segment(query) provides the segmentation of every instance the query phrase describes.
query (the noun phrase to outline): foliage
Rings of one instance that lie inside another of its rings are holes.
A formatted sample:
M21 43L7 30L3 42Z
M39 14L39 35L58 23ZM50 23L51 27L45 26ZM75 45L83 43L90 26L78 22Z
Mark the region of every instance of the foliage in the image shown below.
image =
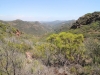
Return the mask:
M84 55L85 51L83 41L84 39L82 34L75 34L63 32L62 32L58 34L53 34L48 37L47 40L48 43L44 43L39 45L38 48L38 54L39 52L40 56L45 57L50 60L51 59L52 61L54 57L55 62L59 63L57 62L62 63L66 61L66 60L70 62L71 63L75 62L77 63L81 63L83 60L85 56Z
M88 25L83 26L77 29L73 29L66 31L69 32L77 34L83 34L85 38L89 38L90 37L100 39L99 35L100 33L100 29L99 31L100 27L100 21L99 21L92 23Z
M99 58L100 52L100 42L96 39L89 39L91 38L87 39L87 41L85 43L88 55L93 59L93 64L97 64L96 65L100 64L100 56Z
M34 36L25 34L25 33L20 35L19 37L15 34L17 29L13 27L6 24L0 23L0 75L25 75L24 72L26 71L23 71L26 65L25 63L27 63L26 61L25 52L28 51L33 50L34 47L32 46L34 45L33 42L34 44L37 40Z

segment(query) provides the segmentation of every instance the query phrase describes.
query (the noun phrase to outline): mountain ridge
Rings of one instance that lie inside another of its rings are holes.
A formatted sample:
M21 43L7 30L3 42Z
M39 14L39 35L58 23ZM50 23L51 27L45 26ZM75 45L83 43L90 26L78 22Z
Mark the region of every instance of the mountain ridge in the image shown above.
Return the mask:
M99 21L100 21L100 12L98 11L99 12L88 13L84 15L83 16L78 18L79 19L75 21L77 22L73 23L73 24L71 28L72 29L80 28L82 25L88 25L94 22Z
M37 21L33 22L20 20L21 19L15 19L17 20L9 21L3 21L1 20L2 23L8 24L15 27L16 28L22 31L23 32L27 33L27 34L40 35L47 33L49 33L47 32L51 29L45 27L43 24Z

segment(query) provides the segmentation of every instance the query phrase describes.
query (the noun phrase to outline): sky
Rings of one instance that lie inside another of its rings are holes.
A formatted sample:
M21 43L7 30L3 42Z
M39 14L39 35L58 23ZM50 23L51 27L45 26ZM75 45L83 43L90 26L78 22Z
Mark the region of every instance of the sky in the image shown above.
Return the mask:
M100 0L0 0L0 20L6 20L6 21L19 19L27 21L46 21L61 20L70 20L75 19L75 20L87 13L91 13L95 11L100 11Z

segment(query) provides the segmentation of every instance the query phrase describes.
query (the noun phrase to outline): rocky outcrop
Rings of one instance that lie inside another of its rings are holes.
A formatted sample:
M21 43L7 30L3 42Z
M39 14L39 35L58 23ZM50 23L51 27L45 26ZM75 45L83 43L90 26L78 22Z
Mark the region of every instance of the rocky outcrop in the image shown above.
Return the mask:
M82 24L83 25L87 25L97 21L100 21L100 12L92 12L94 13L90 13L86 14L78 19L75 23L74 22L71 28L72 29L80 28Z

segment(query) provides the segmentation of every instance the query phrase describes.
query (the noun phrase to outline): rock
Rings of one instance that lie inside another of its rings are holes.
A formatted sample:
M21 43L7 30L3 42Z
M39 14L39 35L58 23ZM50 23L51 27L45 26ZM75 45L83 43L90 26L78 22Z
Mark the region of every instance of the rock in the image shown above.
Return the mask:
M100 12L92 12L94 13L90 13L86 14L78 19L75 23L74 22L71 28L72 29L80 28L82 24L83 25L88 25L94 22L99 21L100 21Z

